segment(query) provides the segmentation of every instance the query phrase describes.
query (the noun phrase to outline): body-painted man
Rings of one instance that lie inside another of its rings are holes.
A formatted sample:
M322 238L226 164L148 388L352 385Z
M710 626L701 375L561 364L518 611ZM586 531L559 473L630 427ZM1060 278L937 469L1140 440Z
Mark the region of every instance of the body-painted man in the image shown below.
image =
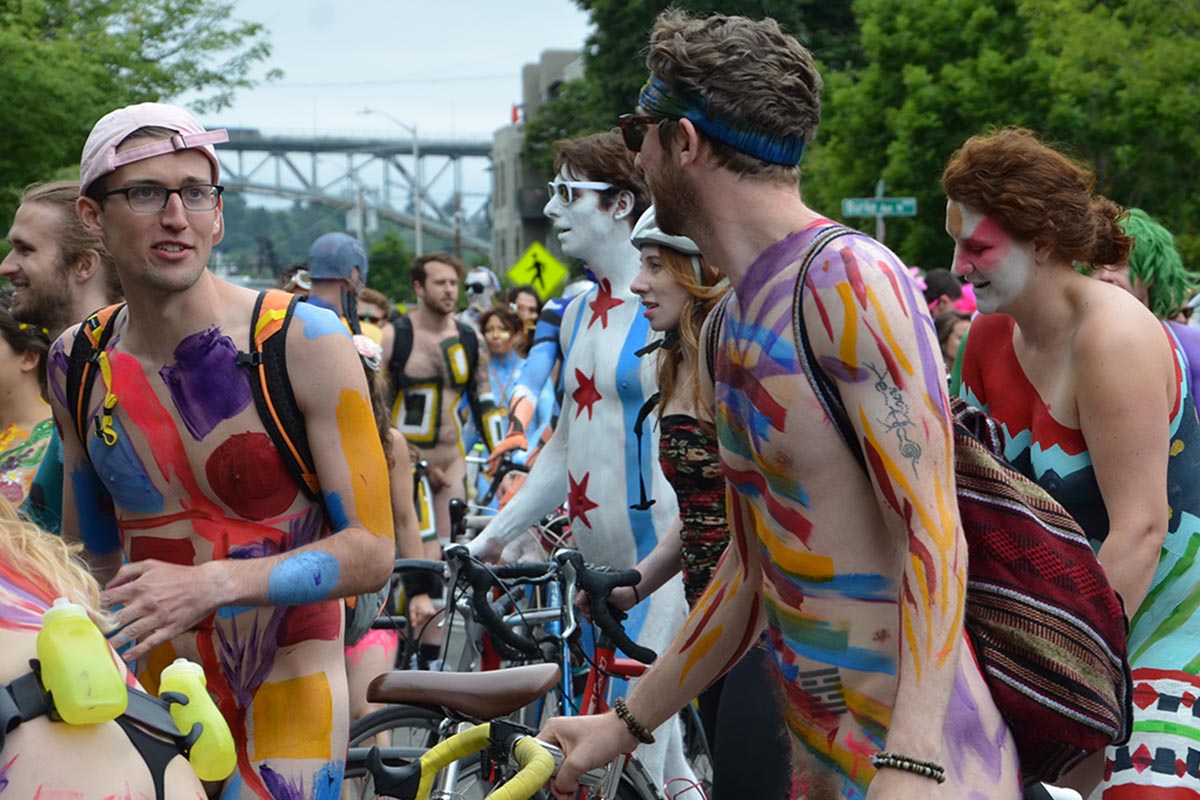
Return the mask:
M68 354L76 333L71 328L56 342L51 357L52 400L65 445L64 537L81 540L121 629L115 639L148 688L156 692L160 671L178 656L202 663L209 688L235 735L239 767L222 789L223 798L326 798L338 792L348 731L341 597L376 589L387 579L393 550L388 475L359 360L349 334L335 314L301 303L286 331L286 356L324 502L311 501L288 472L252 401L249 372L237 354L247 352L257 293L222 281L207 269L209 254L223 234L218 165L212 144L228 139L224 131L209 132L180 108L150 103L118 109L96 123L83 150L78 212L85 228L99 238L116 263L128 304L106 322L113 334L97 360L98 374L84 415L86 435L81 442L65 406Z
M703 20L668 11L655 26L638 116L623 119L623 130L654 195L659 225L665 232L691 236L709 260L722 265L735 290L718 336L715 395L721 456L727 480L731 545L683 631L630 695L623 716L552 720L542 735L563 745L569 756L558 774L556 792L570 790L580 769L635 746L638 727L658 724L737 661L765 627L772 652L770 675L779 690L804 798L974 799L1019 797L1018 764L1010 735L991 698L962 630L967 553L956 511L944 370L926 305L901 262L881 245L860 234L841 237L815 254L798 309L793 306L797 279L807 249L830 222L805 206L797 190L800 154L817 129L820 81L808 51L773 22L716 16ZM817 360L841 394L871 469L865 474L819 403L799 363L792 323L800 313Z
M629 241L632 224L647 207L647 191L617 133L606 133L557 144L557 173L544 213L552 220L564 252L589 264L598 285L567 305L561 326L564 386L562 411L556 428L520 491L471 545L472 551L495 559L502 547L567 498L574 542L589 562L628 569L647 556L664 536L678 537L675 496L658 465L656 431L638 438L633 428L640 409L656 388L655 368L637 355L653 335L637 297L628 288L641 267L638 252ZM625 626L638 643L661 652L678 630L687 610L678 576L632 610ZM656 776L679 777L689 773L676 754L678 730L673 724L664 729L665 736L650 752L639 755Z

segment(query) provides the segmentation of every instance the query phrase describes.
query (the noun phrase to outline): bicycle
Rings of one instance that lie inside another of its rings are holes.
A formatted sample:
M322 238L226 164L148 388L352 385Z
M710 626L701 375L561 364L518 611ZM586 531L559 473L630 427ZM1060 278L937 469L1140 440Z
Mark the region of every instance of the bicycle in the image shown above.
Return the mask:
M347 762L347 777L355 777L355 747L364 739L387 731L395 758L411 757L436 744L462 721L503 712L512 713L549 694L557 713L600 713L607 709L606 693L610 677L634 678L646 670L644 663L614 657L617 644L632 655L652 661L655 654L631 642L615 618L608 615L605 600L613 588L638 580L636 571L610 572L588 568L576 551L558 551L550 563L490 567L472 559L462 546L447 549L447 561L453 575L451 590L470 595L470 604L463 604L496 640L497 649L503 657L545 659L558 663L542 663L518 669L551 669L555 678L518 705L508 703L474 708L475 715L454 708L462 692L478 679L513 672L509 669L476 675L398 672L378 676L367 690L372 701L393 704L353 724L351 734L352 747ZM527 585L557 588L558 597L573 598L577 586L589 597L600 632L594 657L590 662L582 703L575 709L569 659L556 657L579 629L572 602L559 603L558 607L500 610L491 600L491 591L498 586L505 595ZM662 796L634 755L619 757L608 769L593 777L591 798L611 800L660 800ZM478 798L491 776L477 763L454 766L439 778L440 797ZM542 631L541 642L516 630L513 626ZM558 632L546 631L555 620L562 626Z

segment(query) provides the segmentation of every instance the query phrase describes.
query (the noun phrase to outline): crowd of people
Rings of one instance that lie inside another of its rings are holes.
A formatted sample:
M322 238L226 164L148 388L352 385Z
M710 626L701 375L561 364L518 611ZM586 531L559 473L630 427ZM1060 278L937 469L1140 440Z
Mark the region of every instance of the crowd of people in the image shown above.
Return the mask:
M236 743L237 767L224 782L202 785L181 758L155 766L107 724L78 737L42 717L0 736L0 792L22 797L331 798L339 793L350 720L367 714L366 683L398 664L399 636L365 626L385 601L393 556L439 558L450 537L450 502L482 494L502 453L529 469L469 548L474 557L496 562L547 513L565 505L574 543L590 563L638 570L641 581L612 595L632 636L660 657L603 715L552 719L540 734L567 754L550 787L557 798L573 797L580 774L634 749L656 785L694 784L676 712L695 698L713 756L713 798L998 799L1078 796L1100 800L1200 798L1200 611L1200 424L1196 404L1200 334L1189 322L1200 280L1183 265L1170 232L1146 213L1096 194L1094 170L1028 130L1005 126L970 137L945 162L947 266L919 271L864 233L827 237L837 223L806 205L799 190L801 156L818 131L822 82L811 53L773 21L664 11L651 32L647 82L616 129L558 143L545 213L564 254L584 264L587 276L552 299L442 250L418 254L410 270L416 302L407 312L372 286L365 244L342 232L324 234L274 291L259 293L218 278L207 265L224 232L217 146L228 139L176 106L148 102L111 111L81 143L80 179L29 186L9 229L0 325L0 685L27 672L42 614L58 596L72 598L107 632L126 682L156 692L163 669L181 657L199 663ZM1084 531L1127 613L1133 732L1076 765L1053 787L1026 782L1013 738L966 632L967 545L955 498L951 394L985 411L1005 432L1004 458L1064 507ZM417 670L441 666L445 585L427 575L404 586ZM809 350L844 405L865 469L816 391L801 349ZM472 470L467 454L478 445L491 467ZM9 726L12 690L1 687L0 708ZM81 770L39 757L50 746Z

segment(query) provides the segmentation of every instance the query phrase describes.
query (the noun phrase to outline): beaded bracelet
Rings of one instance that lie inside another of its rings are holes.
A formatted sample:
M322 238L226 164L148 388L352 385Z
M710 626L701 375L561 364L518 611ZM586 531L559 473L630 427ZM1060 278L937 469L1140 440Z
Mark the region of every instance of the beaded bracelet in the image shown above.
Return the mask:
M872 764L877 768L891 768L906 771L933 779L940 785L945 782L945 771L943 767L935 762L918 760L907 756L881 751L872 756Z
M627 707L623 698L618 697L613 704L613 708L618 717L624 722L631 733L641 744L654 744L655 738L647 729L647 728L634 717Z

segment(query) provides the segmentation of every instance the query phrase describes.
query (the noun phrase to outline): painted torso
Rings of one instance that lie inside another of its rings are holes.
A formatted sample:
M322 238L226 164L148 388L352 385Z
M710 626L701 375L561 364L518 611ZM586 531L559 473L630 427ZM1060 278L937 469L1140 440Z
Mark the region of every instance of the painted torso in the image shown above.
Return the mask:
M651 333L637 297L602 280L599 285L567 309L562 330L566 359L563 370L565 413L571 416L569 445L567 449L568 499L572 530L579 547L588 560L620 568L631 567L650 552L677 512L674 495L657 462L657 432L649 420L644 425L640 443L634 432L634 422L645 400L656 390L653 361L637 357L636 351L645 346ZM644 477L649 497L657 502L647 510L630 509L641 500L639 477Z
M456 327L452 334L434 333L414 324L412 349L404 368L405 386L393 407L393 421L410 443L422 449L424 458L436 465L443 466L463 456L461 440L462 422L457 414L469 377L469 361Z
M125 312L109 322L117 326L106 349L109 369L95 377L86 424L89 461L76 465L70 474L82 539L90 552L106 553L120 547L130 563L151 559L191 566L218 559L252 559L287 552L330 535L321 509L302 493L267 435L251 396L248 371L235 363L237 351L248 349L249 330L208 329L181 340L170 363L147 363L127 353L122 346ZM343 603L333 599L295 604L244 608L225 606L173 640L154 649L139 666L138 677L151 693L157 691L159 673L178 656L203 664L209 688L238 742L241 777L236 772L231 784L248 797L270 797L267 786L280 779L268 763L274 758L312 759L306 785L329 781L342 767L331 743L344 736L347 719L343 657ZM304 336L347 335L336 316L302 303L298 305L291 334ZM96 435L96 421L108 391L117 398L111 426L117 437L111 445ZM290 576L300 582L311 560L291 572L272 571L272 591L282 599L304 589L287 585ZM65 337L55 344L50 357L51 376L66 374ZM307 745L296 750L292 725L305 718ZM327 494L331 512L337 519L342 499ZM104 509L110 496L116 523ZM58 392L61 379L51 381Z
M786 700L785 713L794 742L806 750L814 767L810 780L845 798L862 798L873 773L869 755L883 747L895 694L903 633L899 628L902 566L871 483L821 408L799 364L792 327L793 292L804 251L814 234L811 228L784 239L763 252L738 283L722 330L716 389L718 437L730 494L729 525L758 548L763 570L762 598L775 674ZM932 325L904 268L890 252L862 237L845 237L821 254L810 272L805 297L810 337L819 323L833 328L820 333L840 343L845 364L857 363L856 337L875 336L881 363L863 362L852 380L874 380L880 371L912 375L907 397L944 409L944 380ZM949 781L939 798L1016 798L1015 754L1006 729L969 652L963 648L944 734L943 759ZM891 327L907 326L904 333L920 352L897 353ZM912 507L913 500L901 493L911 514L944 523L944 510ZM868 419L872 435L891 436L886 419ZM946 586L937 586L938 595L923 602L954 602ZM894 464L895 475L907 474L916 464ZM915 657L918 661L930 655L924 646ZM700 604L720 602L707 594Z
M1150 799L1200 795L1200 764L1191 755L1200 730L1190 699L1200 695L1200 615L1195 612L1196 585L1200 585L1200 477L1200 433L1187 359L1175 339L1163 331L1164 346L1175 348L1177 398L1170 417L1170 457L1167 463L1167 494L1170 510L1168 531L1149 592L1130 620L1129 657L1134 679L1134 733L1129 745L1108 749L1105 787L1114 790L1104 797L1133 796ZM1058 423L1023 371L1013 348L1014 323L1011 317L997 314L979 318L973 324L964 358L962 395L1001 422L1007 436L1006 457L1061 502L1073 515L1098 549L1108 534L1108 518L1082 431Z

